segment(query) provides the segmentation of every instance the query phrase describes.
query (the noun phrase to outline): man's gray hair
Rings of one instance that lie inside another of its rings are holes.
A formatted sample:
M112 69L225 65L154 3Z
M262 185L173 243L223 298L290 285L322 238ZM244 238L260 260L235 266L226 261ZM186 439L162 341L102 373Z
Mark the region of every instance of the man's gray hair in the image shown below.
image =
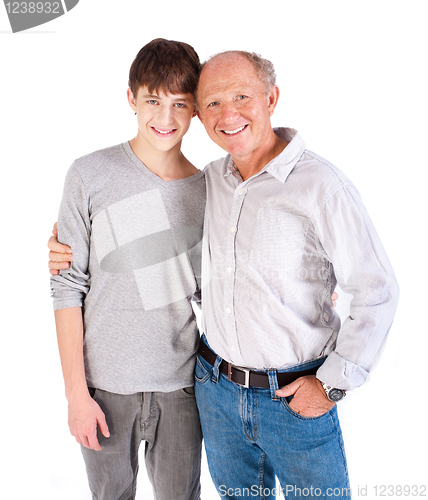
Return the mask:
M269 93L272 87L276 82L276 76L274 67L272 63L268 60L261 57L258 53L236 50L232 50L219 53L212 56L206 61L202 65L202 69L209 60L221 55L226 54L238 54L244 57L253 64L253 66L260 79L264 84L266 88L266 93Z

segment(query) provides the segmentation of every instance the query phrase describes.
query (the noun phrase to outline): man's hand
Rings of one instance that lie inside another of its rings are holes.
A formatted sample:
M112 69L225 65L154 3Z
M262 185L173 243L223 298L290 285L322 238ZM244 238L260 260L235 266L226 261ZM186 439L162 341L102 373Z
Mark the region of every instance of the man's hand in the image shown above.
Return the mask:
M51 236L48 242L48 248L50 249L49 256L49 267L51 275L58 275L60 269L68 269L70 266L70 262L73 260L71 248L67 245L63 245L58 242L57 237L57 223L55 223L54 228L52 232L54 236Z
M328 412L335 404L328 399L320 381L316 377L315 375L310 375L299 378L290 384L276 391L276 394L281 397L287 397L293 395L295 395L289 405L293 411L294 411L305 417L318 417Z
M103 450L97 438L97 424L101 432L107 439L110 435L105 416L99 405L88 394L84 397L71 398L69 402L68 415L69 413L68 422L71 434L75 437L76 441L87 448L97 451Z

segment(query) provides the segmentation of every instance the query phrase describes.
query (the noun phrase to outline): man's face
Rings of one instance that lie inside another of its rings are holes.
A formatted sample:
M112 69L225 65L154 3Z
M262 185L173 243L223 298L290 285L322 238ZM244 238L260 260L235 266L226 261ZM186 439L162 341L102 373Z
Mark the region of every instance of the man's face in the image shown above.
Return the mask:
M276 105L279 90L274 86L268 94L266 88L257 74L251 62L239 54L222 54L211 59L203 69L198 86L198 114L210 138L218 145L229 153L235 158L243 159L247 156L263 151L266 139L272 131L270 119Z
M189 128L193 116L195 116L194 99L193 94L172 94L161 91L150 93L146 87L140 87L136 99L133 95L130 89L128 89L128 100L131 107L137 112L138 130L138 139L143 142L144 146L152 150L165 152L177 147L179 148L183 137Z

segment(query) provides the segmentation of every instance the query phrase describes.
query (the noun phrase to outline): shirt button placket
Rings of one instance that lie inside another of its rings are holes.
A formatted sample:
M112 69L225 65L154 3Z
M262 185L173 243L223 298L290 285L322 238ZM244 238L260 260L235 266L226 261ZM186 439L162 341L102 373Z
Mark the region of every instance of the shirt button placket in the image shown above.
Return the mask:
M227 248L225 264L225 292L224 296L225 300L224 308L225 314L225 322L227 334L230 341L230 348L235 354L237 351L237 347L239 343L237 336L234 308L234 292L236 272L236 238L238 237L239 225L239 220L243 203L247 190L241 187L236 189L233 198L230 218L228 243Z

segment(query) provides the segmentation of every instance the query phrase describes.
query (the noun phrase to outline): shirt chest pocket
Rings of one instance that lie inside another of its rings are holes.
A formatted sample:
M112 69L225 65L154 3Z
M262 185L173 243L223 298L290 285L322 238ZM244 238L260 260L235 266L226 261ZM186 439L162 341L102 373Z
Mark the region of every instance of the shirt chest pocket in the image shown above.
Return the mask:
M309 224L308 220L304 217L285 212L267 208L259 208L257 216L257 220L254 230L250 255L250 261L257 265L277 272L286 271L297 270L301 263Z

